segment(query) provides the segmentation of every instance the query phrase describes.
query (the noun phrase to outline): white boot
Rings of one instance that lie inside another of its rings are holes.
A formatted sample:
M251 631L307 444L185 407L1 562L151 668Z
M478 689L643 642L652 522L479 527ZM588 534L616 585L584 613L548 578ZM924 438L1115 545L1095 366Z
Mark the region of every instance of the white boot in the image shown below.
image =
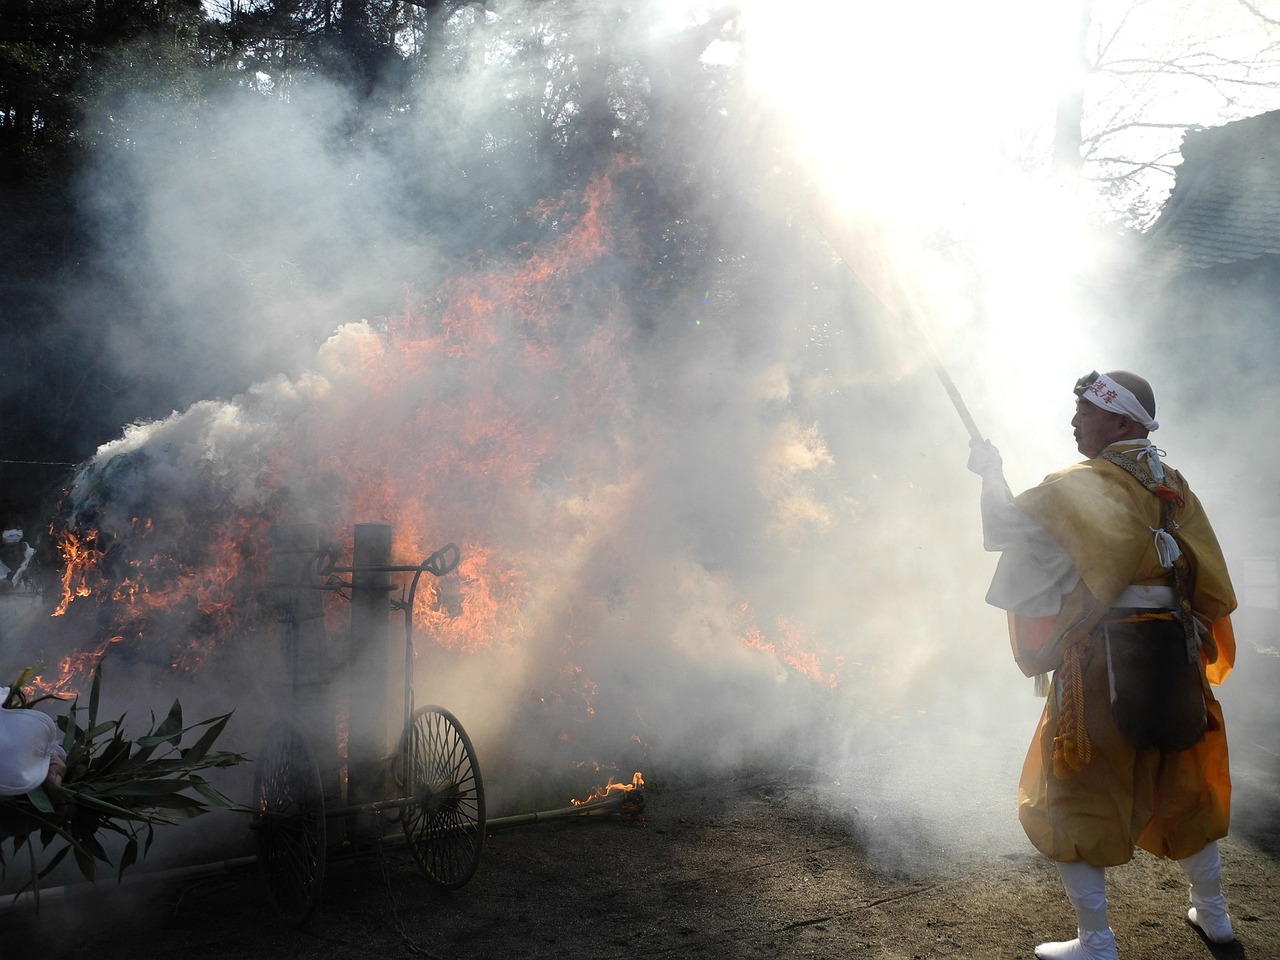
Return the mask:
M1056 865L1068 897L1077 916L1078 936L1075 940L1039 944L1035 949L1035 956L1041 960L1118 960L1114 936L1108 924L1104 869L1082 862L1063 863L1059 861Z
M1229 943L1235 939L1234 933L1221 891L1220 880L1221 863L1217 843L1212 841L1197 853L1178 861L1190 881L1189 897L1192 905L1187 912L1187 919L1193 926L1197 927L1210 942L1221 944Z
M1078 930L1078 938L1069 941L1051 942L1038 945L1035 949L1035 956L1041 960L1118 960L1115 940L1112 930L1108 929L1101 931Z
M1218 897L1218 904L1208 904L1190 907L1187 912L1187 919L1193 926L1197 927L1208 940L1217 944L1231 943L1235 938L1233 928L1222 897Z

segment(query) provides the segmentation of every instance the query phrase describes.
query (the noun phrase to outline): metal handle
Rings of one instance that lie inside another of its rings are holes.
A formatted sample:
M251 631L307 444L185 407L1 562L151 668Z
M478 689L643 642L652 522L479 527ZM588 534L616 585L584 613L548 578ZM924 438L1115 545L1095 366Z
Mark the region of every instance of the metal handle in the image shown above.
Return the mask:
M450 543L431 554L421 565L421 569L438 577L444 576L456 568L460 560L460 550L455 543Z

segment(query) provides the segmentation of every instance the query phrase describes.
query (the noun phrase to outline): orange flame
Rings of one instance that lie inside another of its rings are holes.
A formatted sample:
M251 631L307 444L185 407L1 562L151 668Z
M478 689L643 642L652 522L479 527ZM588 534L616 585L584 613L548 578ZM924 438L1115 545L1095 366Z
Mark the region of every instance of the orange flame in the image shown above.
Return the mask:
M89 681L97 664L112 645L120 642L124 637L117 635L104 640L94 651L68 654L60 658L53 670L43 670L35 675L29 683L38 696L52 696L65 700L74 699Z
M103 553L96 543L98 530L91 528L83 531L67 530L59 534L58 551L62 558L63 568L60 578L61 584L61 600L51 616L57 617L64 614L74 598L93 596L94 590L89 583L91 574L101 560Z
M644 786L644 782L641 772L637 771L630 782L616 782L611 776L605 787L597 787L586 798L570 800L573 806L580 806L597 801L618 793L628 793Z
M815 682L832 689L838 686L844 659L839 656L834 657L834 669L824 669L823 659L815 641L806 627L796 622L780 617L776 622L781 638L776 642L769 640L761 628L749 623L743 626L740 640L744 647L768 652L799 674ZM745 620L749 617L749 605L744 602L739 610Z
M46 681L51 690L74 695L107 649L127 636L145 646L151 632L176 633L178 638L151 653L152 658L162 654L172 669L192 673L203 663L214 646L238 630L249 582L261 576L251 543L259 537L264 522L238 515L200 529L199 541L176 545L161 542L152 518L133 518L128 530L109 539L96 528L56 530L54 542L63 562L60 599L51 616L65 618L75 605L92 598L96 612L90 615L93 630L102 629L102 617L113 637L90 653L69 654L58 661L62 674ZM112 557L111 540L128 544ZM175 632L169 625L176 620L183 625Z

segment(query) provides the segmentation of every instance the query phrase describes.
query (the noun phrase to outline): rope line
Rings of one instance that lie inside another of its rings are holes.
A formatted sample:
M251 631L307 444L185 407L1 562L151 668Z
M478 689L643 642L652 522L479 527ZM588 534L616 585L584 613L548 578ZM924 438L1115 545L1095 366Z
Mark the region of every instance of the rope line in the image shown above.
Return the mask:
M377 841L378 858L391 915L391 923L406 950L415 955L433 960L442 960L438 956L418 946L409 934L399 914L394 893L392 887L388 863L380 832Z

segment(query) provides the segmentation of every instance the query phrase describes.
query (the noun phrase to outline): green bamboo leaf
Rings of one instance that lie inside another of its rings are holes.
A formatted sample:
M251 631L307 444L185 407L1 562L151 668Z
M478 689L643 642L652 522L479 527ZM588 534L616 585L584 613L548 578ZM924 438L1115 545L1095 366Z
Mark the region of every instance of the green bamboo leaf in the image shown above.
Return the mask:
M89 705L89 726L93 727L96 723L100 698L101 672L101 659L95 665L91 687Z
M139 812L90 794L82 793L77 793L77 798L82 805L110 813L115 816L122 817L126 819L145 819L145 814Z
M165 738L157 738L151 735L139 738L134 743L134 747L133 758L140 762L151 762L156 748L158 746L165 742Z
M230 718L230 713L221 717L202 722L209 726L193 746L182 751L182 758L184 762L192 764L198 763L207 755L213 744L221 734Z
M195 819L208 811L202 808L198 810L174 810L168 812L169 817L169 822L175 824L188 820Z
M136 862L138 854L138 843L136 837L130 837L121 855L117 873L118 881L122 881L124 871Z
M111 832L125 838L131 836L135 828L133 822L129 821L122 823L109 819L104 819L96 826L98 831L106 831ZM94 837L96 843L96 833ZM98 849L102 849L100 845Z
M248 758L244 755L230 752L220 752L213 755L203 766L223 768L236 765L247 762Z
M182 792L195 787L203 779L196 775L185 773L181 776L169 777L146 781L134 781L118 784L113 794L122 799L130 797L144 797L164 795Z
M162 780L180 779L189 775L190 771L184 765L153 761L143 764L132 762L120 764L109 779L109 782L122 783Z
M73 847L70 845L61 848L54 854L46 865L39 873L37 879L43 879L51 873L63 860Z
M15 691L21 694L21 689L26 683L37 671L43 668L43 664L37 664L24 669L17 679L11 686L11 691Z
M51 700L61 702L65 702L65 698L57 694L51 693L35 697L28 701L27 707L32 707L40 703Z
M156 747L160 746L166 743L176 743L175 735L171 733L156 733L138 737L135 743L140 748L139 755L150 756ZM141 748L145 748L145 755L143 752ZM176 736L180 738L180 731Z
M89 833L82 836L80 839L81 844L90 852L94 859L102 862L109 863L106 853L94 833Z
M84 739L91 741L111 731L120 729L124 717L94 725L84 732Z
M118 784L111 794L118 797L136 797L165 796L194 785L194 781L188 778L165 778L161 779L137 780Z
M183 731L182 712L180 703L176 698L170 709L169 713L159 727L155 729L154 735L161 737L161 741L171 739L176 747ZM146 740L151 738L141 738Z
M241 804L231 799L205 781L201 781L195 785L195 789L215 806L224 809L236 812L253 813L257 811L255 807Z
M88 881L93 882L95 878L95 866L94 859L90 853L78 844L73 844L71 848L77 865L80 870L82 876Z
M65 718L60 720L59 724L63 732L63 741L62 745L65 751L70 755L77 741L81 739L81 734L76 722L76 718L78 710L77 703L73 702Z
M157 811L167 814L175 810L206 809L204 802L182 793L159 794L148 797L146 805L140 805L140 809Z
M53 804L44 790L44 785L42 784L31 791L27 792L26 796L37 810L46 814L51 814L55 811Z

